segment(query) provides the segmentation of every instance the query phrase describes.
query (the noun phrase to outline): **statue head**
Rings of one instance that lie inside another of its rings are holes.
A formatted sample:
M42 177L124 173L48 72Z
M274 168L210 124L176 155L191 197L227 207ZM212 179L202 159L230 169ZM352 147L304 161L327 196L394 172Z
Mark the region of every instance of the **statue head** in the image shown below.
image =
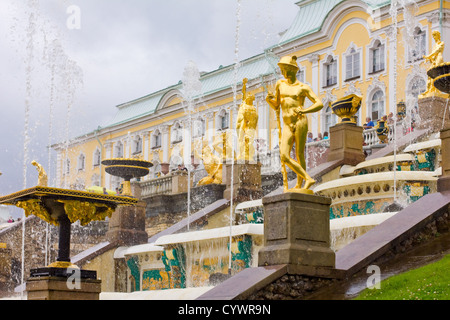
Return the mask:
M286 67L293 70L295 69L295 72L298 72L299 68L297 62L297 56L293 55L295 56L285 56L281 58L279 63L278 64L280 68L285 67Z
M441 35L439 31L435 30L433 32L432 30L432 35L436 42L441 40Z

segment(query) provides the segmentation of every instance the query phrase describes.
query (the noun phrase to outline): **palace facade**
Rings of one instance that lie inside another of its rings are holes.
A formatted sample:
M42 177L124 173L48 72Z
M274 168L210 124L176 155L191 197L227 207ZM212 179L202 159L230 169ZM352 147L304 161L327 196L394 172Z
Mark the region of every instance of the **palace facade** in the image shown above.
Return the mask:
M238 110L241 100L242 79L248 78L247 92L255 95L254 103L259 113L256 148L260 159L275 159L278 142L278 134L276 116L265 101L267 90L273 90L276 82L281 77L277 63L282 56L297 55L299 68L298 80L308 84L320 96L325 106L321 112L308 117L310 130L315 137L326 132L339 121L331 111L330 104L338 99L354 93L363 97L362 107L358 114L358 124L362 126L367 116L375 121L390 113L397 114L397 103L404 101L414 115L418 95L426 90L427 77L426 73L427 63L422 57L430 53L434 44L430 33L435 30L440 31L443 42L450 43L450 3L446 1L417 0L416 5L399 11L396 30L390 10L392 1L380 0L305 0L296 2L298 13L288 30L282 33L278 43L266 49L259 55L240 61L238 68L234 65L226 66L200 75L202 93L192 99L194 112L186 113L186 102L183 97L183 83L179 83L116 107L115 115L108 124L73 140L67 149L64 143L53 146L57 153L57 187L83 189L92 186L104 186L112 190L119 186L120 180L104 172L101 163L102 159L115 158L139 158L151 161L154 165L146 181L160 176L161 172L192 163L192 151L198 143L205 140L211 143L217 134L235 129ZM450 46L446 47L444 57L445 61L450 60ZM262 166L277 167L270 161Z

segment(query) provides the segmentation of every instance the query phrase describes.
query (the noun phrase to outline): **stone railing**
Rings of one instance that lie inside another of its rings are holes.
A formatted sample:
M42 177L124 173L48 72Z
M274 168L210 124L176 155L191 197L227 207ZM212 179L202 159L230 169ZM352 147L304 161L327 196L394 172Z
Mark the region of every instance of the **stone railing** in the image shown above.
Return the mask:
M175 171L170 174L153 179L148 180L140 182L141 192L141 199L145 199L151 196L160 195L167 195L180 193L187 192L188 186L188 175L187 171ZM191 186L192 184L192 176L191 178Z
M365 146L371 147L375 145L379 145L380 144L380 140L377 135L376 128L371 128L373 129L368 129L363 131L364 140ZM389 126L388 141L390 142L393 140L394 136L394 128L393 126ZM397 126L397 138L399 133L403 133L402 127L401 126Z

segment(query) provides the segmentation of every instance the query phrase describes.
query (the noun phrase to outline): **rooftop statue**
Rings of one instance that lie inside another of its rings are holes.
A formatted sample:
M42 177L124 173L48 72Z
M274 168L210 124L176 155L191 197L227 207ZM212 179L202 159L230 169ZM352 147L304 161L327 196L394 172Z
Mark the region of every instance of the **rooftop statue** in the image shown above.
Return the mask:
M282 168L284 188L284 192L293 192L313 194L313 191L309 189L315 182L306 171L306 164L304 151L305 147L308 129L308 121L306 114L320 111L323 107L323 103L320 99L309 86L297 80L296 75L299 69L296 56L286 56L280 59L279 66L282 74L285 79L278 80L275 93L269 92L266 98L267 103L275 110L277 115L278 127L280 134L280 155ZM288 189L286 165L294 171L297 175L297 183L294 188ZM295 143L296 160L291 158L290 153ZM309 108L304 109L306 97L313 103ZM281 128L280 109L283 119L283 124ZM304 187L302 188L303 181L305 181Z
M48 178L47 174L42 166L34 160L30 163L37 168L39 176L38 177L38 186L43 187L47 187L48 185Z
M429 55L422 57L431 63L429 70L435 68L440 65L444 64L443 55L445 44L441 39L441 35L440 32L435 30L431 33L435 41L435 45L432 51ZM418 97L422 98L434 96L441 96L446 97L446 95L443 96L441 92L434 86L434 80L432 77L428 77L427 86L427 90Z
M243 81L243 94L242 103L239 108L236 127L238 136L239 146L239 152L237 158L238 160L253 161L255 153L254 142L258 120L258 116L256 108L253 104L255 96L251 94L247 94L247 89L246 85L248 81L246 77Z

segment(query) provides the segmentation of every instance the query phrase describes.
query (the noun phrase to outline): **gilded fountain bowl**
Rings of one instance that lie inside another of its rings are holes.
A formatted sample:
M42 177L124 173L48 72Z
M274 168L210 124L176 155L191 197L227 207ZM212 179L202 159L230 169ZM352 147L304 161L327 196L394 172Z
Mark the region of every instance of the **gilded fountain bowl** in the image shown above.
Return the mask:
M106 166L105 171L111 175L120 177L128 180L132 178L137 178L142 177L148 174L150 169L153 165L151 162L143 160L137 159L132 159L117 158L113 159L102 160L102 164Z
M439 65L428 70L427 73L430 78L434 79L433 82L435 87L442 92L449 94L450 94L450 62L446 62L448 63L443 63Z

